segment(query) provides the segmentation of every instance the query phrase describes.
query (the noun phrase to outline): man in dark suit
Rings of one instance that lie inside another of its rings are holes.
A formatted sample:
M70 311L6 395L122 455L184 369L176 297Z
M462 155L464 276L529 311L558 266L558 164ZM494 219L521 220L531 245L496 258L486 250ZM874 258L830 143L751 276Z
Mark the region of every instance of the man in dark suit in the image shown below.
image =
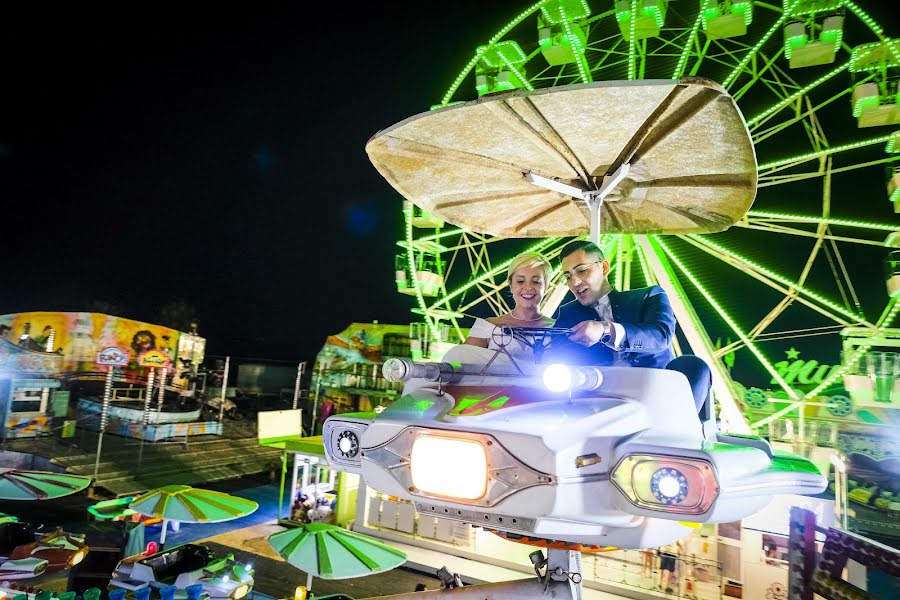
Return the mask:
M561 268L568 287L576 299L560 307L556 320L555 327L572 329L568 339L571 343L557 349L566 360L579 364L616 365L674 369L684 373L690 382L698 413L702 410L707 401L712 380L710 368L699 357L688 355L675 358L672 348L672 340L675 334L676 320L666 293L659 285L626 291L615 291L607 280L611 266L596 245L587 241L576 241L568 244L561 250Z

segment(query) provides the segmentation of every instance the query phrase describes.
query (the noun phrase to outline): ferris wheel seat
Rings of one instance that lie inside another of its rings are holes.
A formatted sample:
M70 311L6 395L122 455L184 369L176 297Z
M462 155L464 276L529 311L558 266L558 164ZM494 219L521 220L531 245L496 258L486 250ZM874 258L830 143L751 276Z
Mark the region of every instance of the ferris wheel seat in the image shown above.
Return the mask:
M892 173L888 181L887 188L889 199L894 204L895 212L900 212L900 170L899 170Z
M854 90L852 96L854 114L857 118L859 127L861 128L900 124L900 106L897 102L897 94L882 94L877 84L873 83L866 83L857 86Z
M743 36L747 33L747 21L742 13L728 13L705 19L705 29L707 36L711 39L724 39Z
M524 375L507 363L483 374L483 365L415 362L394 358L384 365L387 379L407 381L402 397L378 415L337 415L326 420L322 438L330 463L337 469L361 474L372 489L412 502L420 514L450 519L511 534L591 545L627 548L656 547L684 536L689 528L682 523L713 523L739 520L762 509L775 494L814 494L825 490L826 480L808 459L776 452L762 438L705 432L695 412L688 381L680 372L632 367L592 367L566 392L550 392L544 367L523 367Z
M829 64L834 62L837 52L840 48L843 35L843 15L836 14L826 17L823 21L819 32L817 27L809 31L805 22L796 21L788 23L784 28L785 46L785 52L792 69Z

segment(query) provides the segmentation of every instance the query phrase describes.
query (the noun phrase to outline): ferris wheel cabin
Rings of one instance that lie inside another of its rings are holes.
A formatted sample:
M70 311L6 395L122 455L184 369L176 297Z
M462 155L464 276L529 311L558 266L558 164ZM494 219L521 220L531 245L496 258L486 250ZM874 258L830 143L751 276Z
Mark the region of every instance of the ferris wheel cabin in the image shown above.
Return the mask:
M857 46L852 52L849 69L857 82L852 94L853 114L857 119L860 128L900 124L900 108L897 103L898 91L898 81L900 81L900 46L896 41L879 42Z

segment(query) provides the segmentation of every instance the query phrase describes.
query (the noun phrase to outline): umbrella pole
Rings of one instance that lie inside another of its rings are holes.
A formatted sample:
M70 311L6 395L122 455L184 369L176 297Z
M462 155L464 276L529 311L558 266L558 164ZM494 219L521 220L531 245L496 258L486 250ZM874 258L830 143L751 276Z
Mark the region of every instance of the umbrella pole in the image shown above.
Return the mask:
M307 578L307 586L306 584L307 591L311 591L311 587L313 578L313 574L312 573L308 573Z
M107 426L113 379L114 367L108 366L108 370L106 375L103 395L100 422L100 428L96 451L96 455L93 478L94 485L96 485L98 475L102 449L102 445L104 433Z
M279 497L277 515L278 520L281 520L282 516L282 512L285 489L285 485L287 465L287 453L286 447L283 451L281 469L281 476ZM289 501L289 507L293 506L294 499L292 496ZM290 518L290 511L289 509L288 517ZM293 495L293 488L291 491Z
M144 406L142 422L143 428L143 432L139 449L137 465L137 475L140 475L142 465L144 445L148 434L150 417L150 409L154 386L155 373L156 369L150 367L149 370L144 398Z
M167 531L168 520L164 518L162 521L162 528L160 536L160 540L159 544L160 550L163 550Z

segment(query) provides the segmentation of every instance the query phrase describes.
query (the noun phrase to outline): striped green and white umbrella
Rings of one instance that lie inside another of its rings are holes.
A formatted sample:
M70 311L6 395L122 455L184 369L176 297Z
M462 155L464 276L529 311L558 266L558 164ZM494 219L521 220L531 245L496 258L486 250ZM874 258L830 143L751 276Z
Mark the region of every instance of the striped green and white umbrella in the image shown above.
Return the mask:
M163 519L160 544L164 544L168 520L191 523L207 523L227 521L251 514L257 510L258 504L253 501L220 492L195 488L184 485L170 485L147 492L129 505L130 509L145 515Z
M0 500L46 500L66 496L81 491L90 485L92 478L62 473L57 473L4 468L0 468Z
M314 523L274 534L268 538L270 545L288 562L308 574L307 589L310 589L313 576L325 579L342 579L365 576L390 570L406 562L406 555L402 552L384 544L372 537L347 530L337 526L321 523Z

